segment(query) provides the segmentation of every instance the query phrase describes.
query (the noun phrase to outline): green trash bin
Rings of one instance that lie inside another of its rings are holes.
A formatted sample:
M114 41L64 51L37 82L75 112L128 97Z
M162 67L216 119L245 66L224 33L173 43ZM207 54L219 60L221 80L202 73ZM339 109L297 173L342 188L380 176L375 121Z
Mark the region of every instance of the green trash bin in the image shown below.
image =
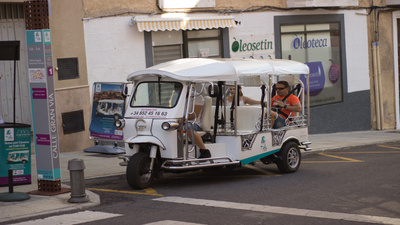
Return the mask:
M13 170L13 185L27 184L31 184L31 126L27 124L11 123L0 124L0 186L8 186L8 170Z

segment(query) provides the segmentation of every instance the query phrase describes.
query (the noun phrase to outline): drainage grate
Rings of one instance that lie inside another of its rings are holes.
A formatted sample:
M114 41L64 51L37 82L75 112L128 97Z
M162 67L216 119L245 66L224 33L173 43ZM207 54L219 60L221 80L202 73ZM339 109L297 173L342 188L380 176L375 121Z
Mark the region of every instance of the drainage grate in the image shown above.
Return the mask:
M56 192L61 191L61 181L59 180L54 181L50 180L38 180L38 190L41 191L52 192Z
M76 57L72 58L63 58L57 59L58 75L58 80L76 79L79 78L78 58Z
M62 122L63 130L64 134L69 134L78 132L83 131L85 130L84 123L83 110L79 110L79 111L68 112L66 113L62 113Z

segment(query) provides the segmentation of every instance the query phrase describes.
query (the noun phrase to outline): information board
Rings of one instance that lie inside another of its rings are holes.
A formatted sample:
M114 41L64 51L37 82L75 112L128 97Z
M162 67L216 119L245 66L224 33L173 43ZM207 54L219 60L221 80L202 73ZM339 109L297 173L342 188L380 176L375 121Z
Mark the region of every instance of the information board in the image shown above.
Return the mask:
M13 184L31 184L31 130L30 125L9 123L4 124L0 124L0 186L8 185L8 170L13 170Z

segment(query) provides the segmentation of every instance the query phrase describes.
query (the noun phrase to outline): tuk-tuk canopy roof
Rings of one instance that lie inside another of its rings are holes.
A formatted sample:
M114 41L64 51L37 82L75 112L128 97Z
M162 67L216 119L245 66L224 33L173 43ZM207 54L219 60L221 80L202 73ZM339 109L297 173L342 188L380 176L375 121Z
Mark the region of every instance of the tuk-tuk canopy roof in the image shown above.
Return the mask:
M308 74L309 70L308 66L302 63L290 60L278 59L269 60L245 59L226 59L184 58L162 63L143 70L137 71L131 74L127 78L128 81L138 80L146 76L154 76L169 77L178 80L184 81L199 82L222 81L238 81L239 77L242 76L267 75L267 74L276 75L301 74Z

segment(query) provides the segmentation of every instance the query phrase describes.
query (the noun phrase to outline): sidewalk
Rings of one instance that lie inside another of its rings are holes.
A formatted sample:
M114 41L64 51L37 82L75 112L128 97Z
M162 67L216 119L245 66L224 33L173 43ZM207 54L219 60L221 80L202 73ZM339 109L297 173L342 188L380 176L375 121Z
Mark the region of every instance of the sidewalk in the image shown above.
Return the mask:
M30 199L25 201L9 202L0 202L0 222L4 222L41 215L45 215L58 212L72 211L78 209L85 209L96 206L100 204L100 199L98 195L90 191L86 190L86 194L90 197L90 201L85 203L67 203L70 197L70 193L63 194L52 196L30 195ZM343 149L358 146L364 146L400 141L400 131L390 130L383 131L370 131L350 132L327 134L310 135L309 139L312 143L311 147L312 151L306 152L305 155L317 152L338 149ZM60 153L61 167L61 179L62 183L68 182L70 178L69 172L67 169L68 161L75 158L82 159L85 165L85 179L92 178L116 175L125 173L126 167L118 166L120 161L116 155L108 155L96 153L86 153L81 150L76 152ZM35 155L32 155L32 184L26 185L14 186L14 192L28 192L38 190L37 183ZM0 187L0 193L8 192L8 187ZM62 188L70 188L66 185L62 184Z

